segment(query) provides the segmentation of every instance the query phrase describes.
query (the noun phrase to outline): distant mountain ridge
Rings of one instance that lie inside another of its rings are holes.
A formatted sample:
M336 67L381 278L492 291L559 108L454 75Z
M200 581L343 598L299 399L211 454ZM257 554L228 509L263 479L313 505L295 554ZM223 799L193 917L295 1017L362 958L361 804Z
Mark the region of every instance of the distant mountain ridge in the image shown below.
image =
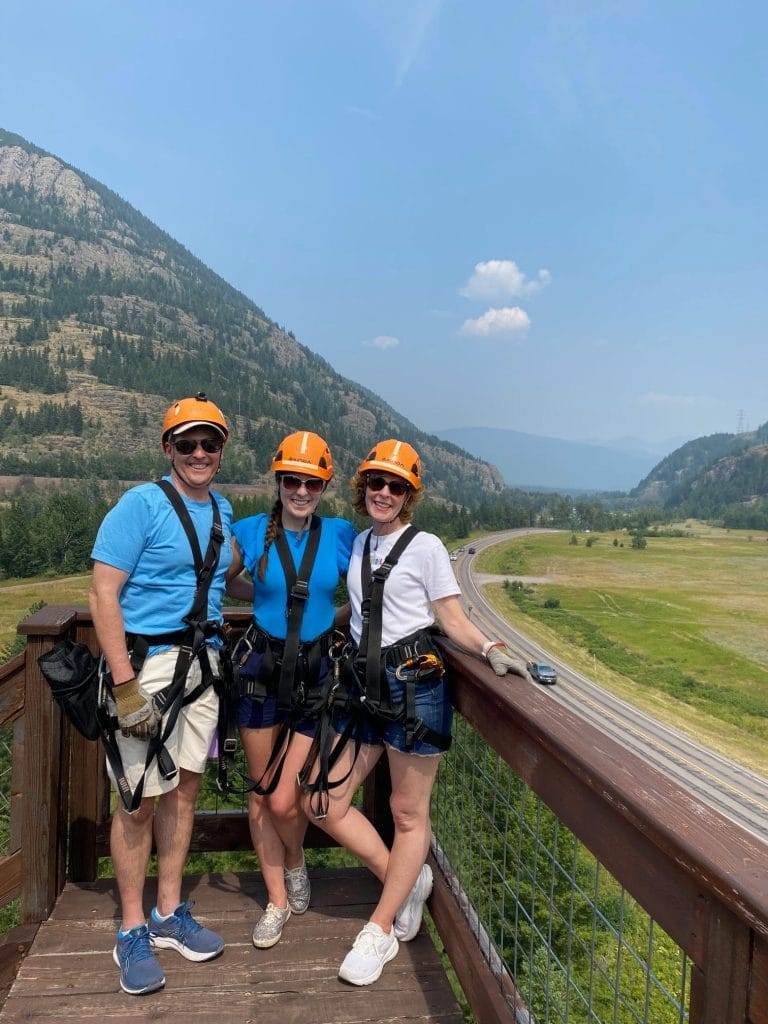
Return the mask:
M632 492L632 496L645 503L653 503L679 510L685 514L709 518L721 516L738 506L768 503L768 421L755 431L739 434L720 433L698 438L688 442L659 462Z
M438 436L498 465L508 486L587 491L627 491L654 466L658 456L648 452L603 446L597 444L543 436L499 428L468 427L444 429L436 432Z
M329 439L341 476L348 475L374 440L393 435L413 443L424 457L426 483L450 499L498 492L503 484L496 468L421 430L368 389L345 378L274 322L257 306L106 186L15 134L0 129L0 440L0 474L146 476L157 455L157 423L169 399L203 389L224 407L235 429L224 467L228 477L243 483L266 474L270 452L283 433L307 425Z

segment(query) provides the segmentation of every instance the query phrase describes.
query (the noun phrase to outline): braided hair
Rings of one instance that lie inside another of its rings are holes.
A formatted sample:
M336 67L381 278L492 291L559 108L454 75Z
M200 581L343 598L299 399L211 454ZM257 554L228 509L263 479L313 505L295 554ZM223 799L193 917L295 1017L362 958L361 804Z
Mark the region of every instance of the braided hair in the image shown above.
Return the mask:
M271 510L265 534L265 538L263 551L258 563L258 579L264 583L267 566L269 548L282 530L282 502L279 496L278 496Z

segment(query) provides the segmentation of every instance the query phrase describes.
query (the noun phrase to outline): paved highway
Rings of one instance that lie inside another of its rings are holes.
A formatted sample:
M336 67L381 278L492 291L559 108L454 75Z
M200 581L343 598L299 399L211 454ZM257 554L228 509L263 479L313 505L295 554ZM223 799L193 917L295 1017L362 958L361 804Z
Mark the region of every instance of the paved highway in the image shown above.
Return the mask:
M591 680L552 655L537 643L520 632L499 615L486 599L473 569L475 555L468 554L465 548L458 556L454 566L462 591L465 608L471 607L471 617L487 635L504 640L525 655L528 660L545 661L558 670L558 685L540 690L609 735L618 742L671 776L692 793L768 843L768 780L702 746L681 733L609 693ZM522 529L497 533L471 543L477 553L491 546L523 535L543 531Z

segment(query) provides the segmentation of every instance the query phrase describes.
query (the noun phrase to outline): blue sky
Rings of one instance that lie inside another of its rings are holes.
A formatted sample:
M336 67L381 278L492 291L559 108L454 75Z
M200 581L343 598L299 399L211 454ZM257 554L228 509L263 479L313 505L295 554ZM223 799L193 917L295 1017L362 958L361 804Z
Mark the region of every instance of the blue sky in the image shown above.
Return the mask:
M760 3L545 0L251 0L247 2L4 2L0 70L0 123L94 175L128 199L345 374L372 388L424 428L491 425L573 438L677 438L737 428L740 410L751 427L768 419L768 257L767 8Z

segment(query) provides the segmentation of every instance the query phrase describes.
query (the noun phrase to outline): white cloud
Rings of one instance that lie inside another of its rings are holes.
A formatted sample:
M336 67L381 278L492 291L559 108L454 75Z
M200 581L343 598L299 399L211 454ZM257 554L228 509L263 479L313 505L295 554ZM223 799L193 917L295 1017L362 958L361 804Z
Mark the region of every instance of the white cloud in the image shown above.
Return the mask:
M519 307L490 308L478 318L467 319L461 328L462 333L479 337L500 336L508 336L526 331L531 322L527 313Z
M417 0L410 17L400 49L395 70L394 88L399 89L419 55L426 40L427 34L433 22L438 15L443 4L444 0Z
M662 393L654 391L650 391L638 396L637 400L639 404L644 405L674 407L689 407L705 401L704 396Z
M461 292L467 298L480 300L492 300L531 295L547 286L551 280L551 273L546 269L540 269L535 278L529 279L513 260L490 260L478 262L475 266L473 273Z
M369 108L355 105L348 105L346 108L347 112L353 115L372 121L376 121L380 120L380 115Z
M385 350L397 347L400 343L400 339L396 337L383 335L379 335L371 339L362 342L363 346L381 350Z

